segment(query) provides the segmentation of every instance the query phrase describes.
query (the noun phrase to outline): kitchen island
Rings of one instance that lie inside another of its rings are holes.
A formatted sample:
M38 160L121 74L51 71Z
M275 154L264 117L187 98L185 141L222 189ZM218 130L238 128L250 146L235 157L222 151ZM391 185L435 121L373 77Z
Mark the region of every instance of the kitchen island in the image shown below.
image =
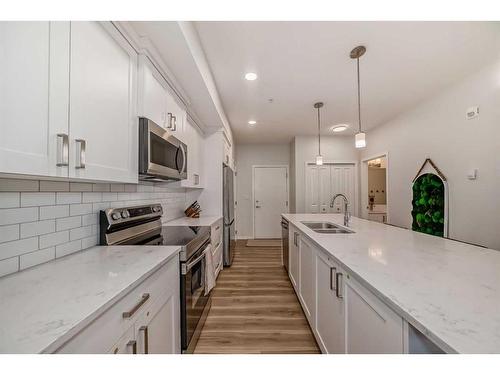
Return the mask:
M320 286L319 281L310 282L315 277L308 274L321 272L320 259L325 259L331 272L328 286L338 294L346 293L350 283L356 283L367 292L359 292L360 296L367 295L366 301L376 299L390 309L387 316L394 314L402 319L403 339L402 352L411 352L408 348L408 329L414 328L440 350L451 353L500 353L500 260L500 252L451 240L445 239L358 218L352 218L349 227L355 233L341 234L316 233L302 222L329 222L343 225L343 214L282 214L290 223L290 276L306 313L311 309L309 322L318 339L318 327L321 323L321 313L319 305L326 299L318 288L311 298L301 290L312 291ZM349 352L349 325L351 317L342 309L341 317L346 323L338 330L345 333L346 339L340 346ZM347 306L355 299L340 295L342 303ZM312 260L306 252L316 251L320 256ZM293 244L298 248L297 260L293 259ZM304 261L308 263L303 269L293 263ZM369 341L370 336L369 327L365 330L365 340ZM385 323L386 317L379 313ZM379 334L378 340L383 341ZM297 236L292 235L293 230Z

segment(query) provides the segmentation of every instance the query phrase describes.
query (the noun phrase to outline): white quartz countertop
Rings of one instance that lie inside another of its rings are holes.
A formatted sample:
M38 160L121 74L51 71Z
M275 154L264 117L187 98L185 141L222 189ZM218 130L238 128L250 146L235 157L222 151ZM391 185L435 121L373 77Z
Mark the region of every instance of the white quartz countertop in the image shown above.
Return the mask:
M168 226L210 226L223 217L221 216L200 216L200 218L194 218L184 217L172 220L163 224L163 225Z
M0 353L38 353L54 351L88 324L181 251L178 246L102 246L89 249L0 279Z
M500 353L500 252L416 232L353 217L349 227L357 233L350 234L319 234L306 227L300 221L328 221L343 225L343 214L282 214L289 221L314 242L339 261L353 276L444 350L448 352L469 353Z

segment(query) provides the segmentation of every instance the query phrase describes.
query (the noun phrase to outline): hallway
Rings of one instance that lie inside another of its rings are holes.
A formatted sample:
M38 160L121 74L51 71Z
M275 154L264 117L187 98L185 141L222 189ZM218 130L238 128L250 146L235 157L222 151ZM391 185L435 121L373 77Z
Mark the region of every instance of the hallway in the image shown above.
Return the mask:
M286 273L281 263L281 247L246 247L246 241L238 241L234 259L232 266L223 270L218 278L216 287L212 292L212 306L194 353L216 353L220 354L233 353L315 353L320 352Z

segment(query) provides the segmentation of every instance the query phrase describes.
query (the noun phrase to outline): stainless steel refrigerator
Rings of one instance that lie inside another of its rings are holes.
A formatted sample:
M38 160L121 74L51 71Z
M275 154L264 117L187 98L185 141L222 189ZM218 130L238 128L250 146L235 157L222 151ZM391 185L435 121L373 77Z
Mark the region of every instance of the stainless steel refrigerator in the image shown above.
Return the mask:
M235 236L234 204L234 172L230 167L224 164L223 167L223 262L224 266L230 266L233 260L236 243Z

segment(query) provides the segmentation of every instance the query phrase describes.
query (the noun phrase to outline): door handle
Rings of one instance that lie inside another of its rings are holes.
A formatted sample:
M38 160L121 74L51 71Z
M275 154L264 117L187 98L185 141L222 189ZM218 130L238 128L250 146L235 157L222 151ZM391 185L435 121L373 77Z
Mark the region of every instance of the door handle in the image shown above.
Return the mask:
M137 341L135 340L131 340L127 343L127 347L129 348L132 347L132 352L133 354L137 354Z
M334 277L336 282L336 279L336 267L330 267L330 289L332 290L336 290L336 284L335 282L335 285L331 285L333 284Z
M63 133L59 133L58 135L57 133L57 157L56 166L68 166L69 164L69 138L67 134Z
M343 297L343 295L341 293L341 286L340 282L343 278L343 274L339 272L340 273L336 273L336 295L337 297L342 299Z
M76 153L77 153L75 169L85 169L85 161L86 145L86 141L82 139L75 139L76 145Z
M148 330L148 326L141 326L139 329L139 331L143 332L144 336L144 354L149 354L149 343Z
M258 205L254 206L257 208L261 208L262 207Z

